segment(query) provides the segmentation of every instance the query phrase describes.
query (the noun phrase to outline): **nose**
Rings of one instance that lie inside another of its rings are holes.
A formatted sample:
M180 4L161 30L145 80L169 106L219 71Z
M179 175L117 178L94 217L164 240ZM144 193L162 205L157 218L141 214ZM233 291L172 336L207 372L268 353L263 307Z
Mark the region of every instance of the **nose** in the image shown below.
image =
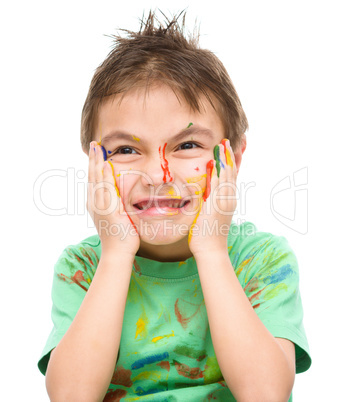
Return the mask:
M164 146L160 146L158 150L158 154L154 153L147 163L146 162L145 168L145 172L147 176L144 180L144 184L148 186L153 186L158 187L158 186L171 183L174 180L169 163L166 157L165 149L166 147L166 143Z

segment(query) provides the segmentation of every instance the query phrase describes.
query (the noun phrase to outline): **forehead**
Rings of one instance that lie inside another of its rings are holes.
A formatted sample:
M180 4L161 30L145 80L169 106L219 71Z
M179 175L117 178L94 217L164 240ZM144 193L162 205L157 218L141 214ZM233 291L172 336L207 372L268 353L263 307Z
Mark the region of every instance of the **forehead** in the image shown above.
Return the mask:
M144 89L135 89L121 95L117 95L108 99L99 106L97 122L95 133L96 139L108 137L113 132L124 133L145 139L167 140L168 138L178 134L184 130L193 135L203 131L206 134L210 132L212 139L221 140L224 136L224 128L221 120L212 106L206 99L200 98L200 102L202 106L201 112L194 110L180 97L174 93L172 89L164 85L149 88L147 91Z

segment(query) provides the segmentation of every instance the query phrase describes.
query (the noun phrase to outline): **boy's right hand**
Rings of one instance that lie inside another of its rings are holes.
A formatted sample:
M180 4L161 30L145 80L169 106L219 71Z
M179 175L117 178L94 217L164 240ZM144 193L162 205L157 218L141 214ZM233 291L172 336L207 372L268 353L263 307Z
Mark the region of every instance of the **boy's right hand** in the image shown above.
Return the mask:
M136 229L131 219L125 211L122 199L121 199L114 175L112 162L104 161L103 152L100 145L94 141L90 143L89 160L88 183L87 208L95 225L101 241L102 249L102 253L117 252L122 253L130 253L134 257L138 250L140 245L140 239Z

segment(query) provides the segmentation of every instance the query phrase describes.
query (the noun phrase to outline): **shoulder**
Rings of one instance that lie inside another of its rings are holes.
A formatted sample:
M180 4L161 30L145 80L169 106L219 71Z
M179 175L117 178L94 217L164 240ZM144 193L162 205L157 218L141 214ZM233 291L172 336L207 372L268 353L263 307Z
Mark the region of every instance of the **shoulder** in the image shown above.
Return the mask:
M83 276L83 272L92 277L98 265L101 254L101 243L98 235L94 235L84 239L78 243L69 245L63 250L54 267L55 274L61 279L68 281L67 278L78 277Z
M244 270L248 272L248 280L250 271L270 271L275 267L276 271L279 266L281 271L285 271L287 275L297 271L297 260L295 254L288 241L284 236L280 236L267 232L258 231L255 225L250 222L245 222L239 225L233 223L230 228L230 234L228 238L228 250L231 261L237 275L241 274Z

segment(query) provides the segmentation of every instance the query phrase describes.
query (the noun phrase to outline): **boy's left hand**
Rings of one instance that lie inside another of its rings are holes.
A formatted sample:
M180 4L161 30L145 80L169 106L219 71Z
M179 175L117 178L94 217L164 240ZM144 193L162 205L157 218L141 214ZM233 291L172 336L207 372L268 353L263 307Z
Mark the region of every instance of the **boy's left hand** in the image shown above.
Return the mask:
M189 240L189 248L195 257L201 253L210 253L227 250L227 241L229 230L233 215L237 205L236 192L237 168L234 155L228 140L223 140L222 143L215 147L215 160L208 161L207 168L207 186L202 198L200 199L201 207L190 229ZM209 183L209 176L211 178Z

